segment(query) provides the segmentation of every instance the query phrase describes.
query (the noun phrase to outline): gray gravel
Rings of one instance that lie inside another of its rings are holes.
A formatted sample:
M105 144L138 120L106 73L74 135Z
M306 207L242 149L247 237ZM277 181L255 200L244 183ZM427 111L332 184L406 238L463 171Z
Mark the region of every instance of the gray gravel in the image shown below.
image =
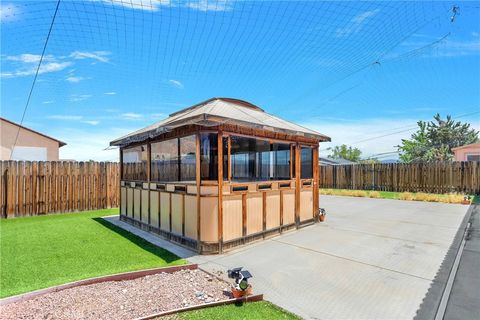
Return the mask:
M107 282L73 288L40 296L30 300L15 303L0 307L1 319L8 319L131 319L177 308L224 300L230 298L229 291L229 284L209 275L201 270L184 270L173 273L162 273L127 281Z

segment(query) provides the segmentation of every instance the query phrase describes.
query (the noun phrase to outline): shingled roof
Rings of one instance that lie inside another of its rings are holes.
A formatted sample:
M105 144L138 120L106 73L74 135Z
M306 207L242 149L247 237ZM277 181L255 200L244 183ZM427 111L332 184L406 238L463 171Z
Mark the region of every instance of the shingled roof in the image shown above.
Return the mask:
M253 128L258 128L274 132L279 132L307 137L316 138L322 141L330 141L329 137L312 130L282 119L267 113L262 109L248 102L242 100L230 98L212 98L203 102L171 114L165 119L110 142L110 146L121 146L155 137L176 128L187 125L194 124L204 126L213 126L221 124L235 124L241 126Z

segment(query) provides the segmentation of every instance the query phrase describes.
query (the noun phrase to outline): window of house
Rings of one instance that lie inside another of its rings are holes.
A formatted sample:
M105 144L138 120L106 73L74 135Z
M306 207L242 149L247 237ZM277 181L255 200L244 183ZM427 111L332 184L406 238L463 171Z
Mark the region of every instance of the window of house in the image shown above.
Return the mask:
M147 145L141 145L133 147L122 149L122 179L124 180L143 181L147 180Z
M301 147L300 158L300 175L301 179L309 179L313 178L313 149L310 147Z
M466 160L469 161L480 161L480 153L479 155L467 154L466 156Z

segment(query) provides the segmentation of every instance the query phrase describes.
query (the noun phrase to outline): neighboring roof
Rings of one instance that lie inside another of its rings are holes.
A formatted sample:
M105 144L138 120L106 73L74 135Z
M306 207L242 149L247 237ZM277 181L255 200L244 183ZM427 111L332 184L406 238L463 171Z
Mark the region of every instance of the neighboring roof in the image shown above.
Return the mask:
M7 122L20 128L31 132L42 136L51 140L55 141L59 143L59 147L65 146L67 144L64 142L54 138L47 135L34 130L23 126L19 124L9 120L2 117L0 117L0 120Z
M396 159L385 159L378 161L383 164L391 164L400 163L400 160Z
M213 126L221 124L230 123L247 127L259 128L274 132L280 132L295 135L316 138L322 141L330 141L329 137L291 122L282 119L267 113L262 109L248 102L242 100L230 98L212 98L203 102L171 114L165 119L110 142L111 146L120 146L154 137L178 127L193 124L205 126Z
M319 161L321 164L330 165L340 165L355 164L355 162L342 158L337 158L323 157L319 157Z
M454 151L467 148L480 148L480 142L478 143L474 143L466 145L453 148L450 150Z

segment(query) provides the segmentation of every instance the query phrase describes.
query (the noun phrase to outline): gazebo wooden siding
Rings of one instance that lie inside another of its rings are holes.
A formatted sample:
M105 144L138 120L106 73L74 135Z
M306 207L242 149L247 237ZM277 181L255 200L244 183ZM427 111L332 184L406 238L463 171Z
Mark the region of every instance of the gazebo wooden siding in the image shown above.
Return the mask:
M121 178L121 201L120 219L202 253L222 252L227 249L307 224L315 222L318 211L318 152L319 142L331 140L327 136L269 114L262 109L246 101L229 98L212 98L169 115L166 119L112 141L111 146L120 146Z
M202 253L215 253L294 228L314 222L318 211L318 188L319 174L318 165L313 165L313 177L309 179L300 179L301 162L300 151L301 146L311 147L313 152L313 164L318 164L318 139L273 132L259 129L244 128L236 125L223 125L214 127L190 126L178 128L157 137L121 147L120 155L125 148L140 145L147 145L147 181L125 181L122 175L120 198L120 219ZM227 179L224 180L223 169L224 157L230 157L230 135L249 137L290 144L290 171L294 171L295 178L284 180L237 182L231 180L231 161L228 161ZM195 181L164 183L151 182L151 144L155 142L195 134L196 140ZM218 133L218 180L200 180L200 135L204 132ZM227 146L228 154L223 154L224 137L227 137ZM124 172L122 157L120 172Z

